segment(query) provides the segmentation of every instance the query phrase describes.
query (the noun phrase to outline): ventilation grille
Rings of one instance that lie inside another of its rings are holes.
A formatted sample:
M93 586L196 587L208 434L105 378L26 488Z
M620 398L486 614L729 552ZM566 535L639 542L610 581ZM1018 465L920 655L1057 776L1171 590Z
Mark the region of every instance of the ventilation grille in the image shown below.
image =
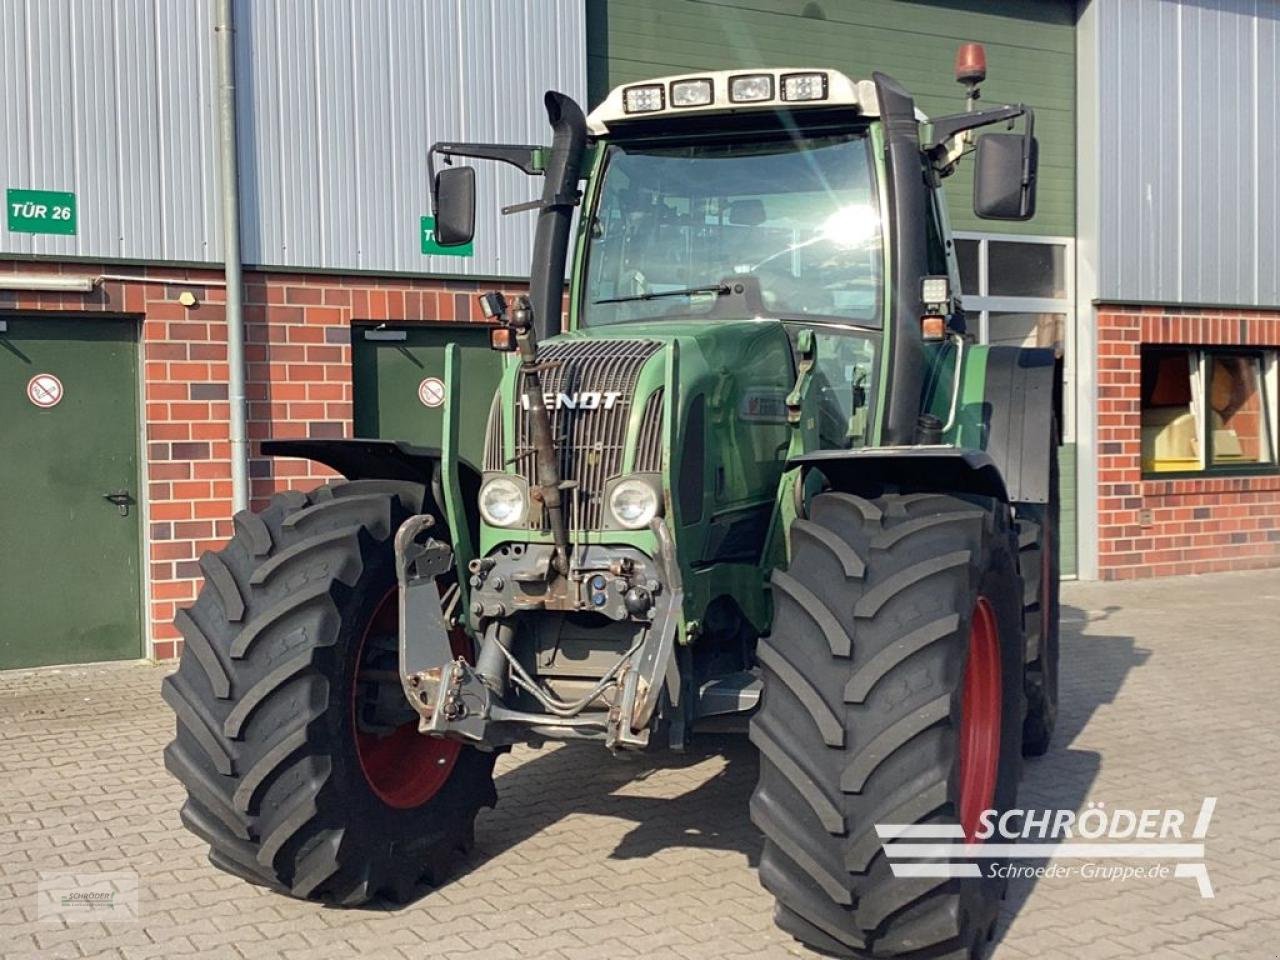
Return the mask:
M487 423L484 450L484 471L500 471L504 470L503 457L503 415L501 399L502 394L500 390L495 392Z
M563 407L551 410L552 433L560 456L561 480L577 483L577 490L565 499L569 522L581 529L600 529L605 481L621 472L628 423L637 378L644 363L660 349L660 343L632 340L600 340L553 343L539 349L538 362L544 366L541 376L543 392L554 400L561 394L581 400L584 394L600 394L599 402L592 409ZM518 402L515 411L516 468L532 486L536 483L537 466L529 417ZM607 394L618 395L606 410ZM576 496L579 506L576 512L571 505Z
M660 388L652 393L646 403L638 436L634 466L635 472L660 472L662 465L662 437L664 388Z

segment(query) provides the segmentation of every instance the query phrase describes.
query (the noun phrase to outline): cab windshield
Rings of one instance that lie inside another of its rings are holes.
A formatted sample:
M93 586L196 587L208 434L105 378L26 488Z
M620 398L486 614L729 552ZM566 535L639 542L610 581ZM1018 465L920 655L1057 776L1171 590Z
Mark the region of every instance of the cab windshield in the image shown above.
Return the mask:
M793 133L770 141L732 144L710 142L679 145L610 145L590 232L582 315L587 325L709 314L731 285L754 277L767 312L774 317L879 326L883 272L881 224L868 138L863 134L804 136Z

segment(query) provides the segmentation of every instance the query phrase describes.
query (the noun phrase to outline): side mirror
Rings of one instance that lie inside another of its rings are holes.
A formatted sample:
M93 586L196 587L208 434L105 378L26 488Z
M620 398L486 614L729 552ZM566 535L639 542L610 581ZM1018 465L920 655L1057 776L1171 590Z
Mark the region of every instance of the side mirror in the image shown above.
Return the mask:
M433 205L435 220L434 237L439 246L455 246L469 243L474 236L475 220L475 176L473 168L466 166L453 166L442 169L436 174L433 186Z
M1025 133L989 133L977 138L974 179L973 208L976 215L982 219L1025 221L1034 217L1038 158L1038 142L1029 128Z

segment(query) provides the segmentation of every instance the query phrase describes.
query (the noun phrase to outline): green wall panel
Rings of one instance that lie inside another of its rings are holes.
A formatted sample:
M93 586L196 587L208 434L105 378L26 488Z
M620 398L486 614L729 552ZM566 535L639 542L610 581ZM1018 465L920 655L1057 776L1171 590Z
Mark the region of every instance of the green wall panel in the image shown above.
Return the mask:
M1025 102L1034 107L1041 152L1037 217L1026 224L977 221L971 212L971 163L946 183L953 229L1068 236L1074 235L1074 3L1064 0L724 0L587 0L589 91L593 106L614 86L665 74L744 67L809 66L832 67L860 79L879 69L905 84L926 114L935 115L963 110L962 88L952 78L956 44L975 40L986 45L989 79L983 86L983 103Z

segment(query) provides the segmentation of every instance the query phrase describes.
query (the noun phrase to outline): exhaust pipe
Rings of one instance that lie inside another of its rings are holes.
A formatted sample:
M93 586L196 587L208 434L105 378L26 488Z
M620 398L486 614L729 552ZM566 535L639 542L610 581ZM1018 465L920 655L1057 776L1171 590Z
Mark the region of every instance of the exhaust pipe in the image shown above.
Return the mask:
M573 211L579 200L578 185L587 136L585 116L577 103L571 98L555 91L548 91L543 98L553 133L553 140L545 176L541 207L537 220L530 274L530 293L536 337L542 339L559 333L567 255Z
M543 96L553 137L536 228L530 275L530 302L532 309L531 337L520 335L525 393L537 457L537 480L556 546L552 569L563 575L569 572L568 529L560 491L559 456L551 429L550 416L544 404L536 360L536 343L559 332L567 255L573 211L579 201L578 183L586 139L586 122L582 110L572 98L551 90Z

